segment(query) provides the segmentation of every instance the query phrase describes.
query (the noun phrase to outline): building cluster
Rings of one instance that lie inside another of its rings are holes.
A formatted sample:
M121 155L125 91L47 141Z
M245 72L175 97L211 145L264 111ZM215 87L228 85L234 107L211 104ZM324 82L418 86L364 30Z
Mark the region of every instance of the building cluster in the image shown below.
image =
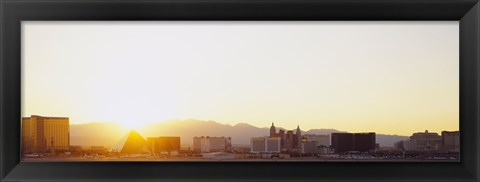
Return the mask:
M288 151L301 150L301 145L302 137L300 128L298 125L295 134L293 130L289 130L285 132L284 130L280 129L278 133L276 132L276 128L273 122L270 128L270 136L268 137L276 137L280 138L280 147L281 151Z
M188 149L188 154L199 155L205 158L217 159L250 158L260 157L264 158L277 157L286 158L291 156L311 156L335 154L354 154L358 152L372 152L379 148L375 132L363 133L332 133L330 135L303 134L299 126L294 130L277 130L273 122L268 136L251 137L250 144L241 149L232 147L232 137L199 136L193 138L193 150ZM45 117L33 115L22 119L22 154L51 153L67 152L72 153L86 152L97 154L111 154L116 155L143 154L151 156L178 156L181 150L181 141L179 136L158 136L145 138L133 130L120 139L118 143L109 149L102 146L92 146L86 150L79 146L70 146L70 126L68 117ZM398 150L409 151L438 151L459 153L460 147L460 131L444 131L439 134L426 131L412 134L409 139L397 142L394 147ZM184 149L182 155L187 154Z
M298 125L296 131L290 130L286 131L282 129L277 130L273 122L270 128L270 135L262 137L252 137L250 144L251 152L254 153L305 153L309 154L326 153L330 152L329 144L330 145L330 135L320 135L308 134L302 135L301 131Z
M30 116L32 117L22 117L21 138L21 151L23 154L42 153L74 152L85 151L93 153L106 153L108 149L103 146L92 146L86 150L80 146L70 145L70 126L68 117L46 117L35 115ZM135 131L131 131L109 150L111 152L115 152L125 154L149 153L156 154L167 152L180 151L180 137L148 137L147 140Z
M310 153L327 154L331 153L330 146L330 135L320 135L310 134L306 134L302 136L301 149L301 153Z
M110 152L116 152L122 154L151 154L155 156L163 156L161 155L173 156L177 155L180 151L181 147L180 142L180 137L169 136L149 137L145 140L140 134L133 130L119 141L116 145L111 148ZM217 137L204 136L200 137L193 137L193 152L200 153L228 152L231 152L232 148L231 139L230 137Z
M428 130L424 131L426 132L421 132L415 133L407 140L399 141L394 144L396 150L415 151L429 151L434 150L438 151L455 152L459 152L460 148L460 131L444 131L440 133L442 134L428 132Z

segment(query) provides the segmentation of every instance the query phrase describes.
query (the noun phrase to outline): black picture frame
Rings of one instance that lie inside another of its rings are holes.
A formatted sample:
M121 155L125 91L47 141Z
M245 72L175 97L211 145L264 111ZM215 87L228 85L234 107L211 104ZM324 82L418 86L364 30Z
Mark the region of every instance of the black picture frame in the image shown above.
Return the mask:
M1 181L114 181L124 180L141 181L147 180L164 181L172 180L183 181L208 181L212 180L229 181L382 181L449 181L478 182L480 178L479 74L480 70L480 6L477 0L297 0L109 0L0 0L0 41L0 177ZM94 21L105 20L109 21L202 20L216 21L221 20L287 21L304 20L311 21L320 20L324 21L339 20L369 21L388 20L398 21L441 20L460 21L460 113L461 157L460 162L339 162L318 163L314 162L290 162L286 163L254 162L92 162L20 162L21 80L20 76L21 40L21 22L25 20L49 20Z

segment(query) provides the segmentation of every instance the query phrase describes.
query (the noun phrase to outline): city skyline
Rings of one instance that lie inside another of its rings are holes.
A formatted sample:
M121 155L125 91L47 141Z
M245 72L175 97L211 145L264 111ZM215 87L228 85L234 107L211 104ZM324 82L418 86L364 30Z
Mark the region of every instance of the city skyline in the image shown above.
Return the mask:
M413 133L410 137L396 140L393 146L385 146L379 141L378 134L374 132L366 132L356 133L332 131L328 134L316 134L300 131L298 124L296 130L278 129L273 122L270 128L262 133L243 131L238 135L233 132L222 136L213 130L207 131L201 136L194 135L190 136L181 135L181 130L176 130L176 135L167 135L161 132L146 137L134 130L130 131L121 138L117 137L115 146L97 145L80 145L73 142L68 117L58 117L34 115L22 118L22 127L21 150L25 161L35 160L86 161L108 160L133 161L138 160L157 161L172 160L176 161L191 160L233 160L274 160L279 159L283 160L332 161L358 159L365 161L420 161L429 160L433 161L442 160L458 161L460 149L460 131L442 131L441 135L427 131ZM232 141L236 140L238 136L249 137L249 145L234 145ZM193 139L193 144L185 146L181 141L189 139ZM191 126L195 131L201 128ZM92 135L96 140L102 137ZM265 135L268 131L269 135Z
M211 122L222 125L231 126L235 126L245 124L261 129L269 129L272 123L276 122L269 122L270 125L260 126L252 125L251 123L245 122L234 123L234 124L219 122L220 121L196 119L194 118L181 119L173 118L175 119L170 119L162 121L155 122L151 122L142 127L130 127L119 124L118 125L123 131L129 131L134 130L142 133L146 129L153 125L167 122L176 121L192 121L207 122ZM354 133L370 132L374 130L368 130L354 131L338 129L339 128L326 127L306 128L300 127L302 132L306 132L312 130L316 130L320 129L325 130L333 130L341 132ZM457 131L455 130L442 129L438 130L432 130L428 128L424 128L426 129L415 131L412 130L410 133L404 135L400 134L380 133L380 134L396 136L408 136L412 134L412 133L423 132L427 130L431 132L454 131ZM74 125L78 125L78 126L82 125L101 124L113 124L117 125L116 122L103 122L98 122L74 123L70 123L70 126ZM286 127L282 126L276 126L278 131L279 129L290 130L296 130L297 127L291 128ZM52 116L40 115L32 115L35 116L50 117ZM301 124L296 124L296 126L301 126ZM63 115L59 117L64 117ZM28 118L29 116L25 116Z
M234 23L178 22L95 23L91 22L41 22L23 21L22 29L22 115L69 116L72 124L95 122L113 122L128 128L139 128L143 125L175 118L182 119L192 118L217 121L226 124L247 123L259 127L269 127L264 124L274 122L286 128L295 128L298 123L305 129L318 128L333 128L344 131L356 132L372 130L381 133L407 136L414 132L429 130L439 132L443 130L457 131L459 127L458 22L320 22Z
M213 121L208 121L188 119L186 120L172 120L149 125L149 127L142 129L132 129L137 132L148 137L161 135L168 136L179 136L186 138L201 136L232 136L234 139L232 143L241 145L248 144L248 135L257 136L272 136L272 125L276 130L274 135L278 135L281 129L286 135L288 131L293 131L293 134L299 136L296 132L296 128L288 128L271 123L270 127L256 127L247 123L243 123L235 125L224 124ZM90 123L84 124L70 125L70 140L72 145L100 146L112 146L118 139L126 133L132 131L131 129L118 126L113 123ZM392 147L395 142L407 139L412 133L423 133L425 131L414 131L407 135L392 135L380 133L373 130L369 130L357 132L348 131L333 129L318 128L314 129L305 129L298 125L302 134L309 135L329 135L332 133L368 133L373 132L377 133L377 139L379 144L384 147ZM69 118L67 117L57 117L32 115L35 118L39 117L46 118ZM435 131L429 130L430 133L439 133L449 130ZM190 145L192 141L182 141L182 144ZM23 120L30 118L26 116Z

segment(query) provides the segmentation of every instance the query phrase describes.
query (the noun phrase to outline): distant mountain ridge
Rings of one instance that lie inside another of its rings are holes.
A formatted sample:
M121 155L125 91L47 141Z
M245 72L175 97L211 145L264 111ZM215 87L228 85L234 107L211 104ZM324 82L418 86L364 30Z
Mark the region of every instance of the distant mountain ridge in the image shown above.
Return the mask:
M240 123L233 125L223 124L213 121L207 121L191 119L182 120L175 119L162 122L154 123L149 125L143 129L137 131L144 137L169 136L180 136L182 145L192 145L194 136L223 136L232 138L232 144L237 145L248 145L251 137L260 136L269 136L269 127L259 128L246 123ZM71 125L71 144L89 146L99 145L109 147L113 145L130 130L122 128L113 123L90 123L86 124ZM376 133L376 142L380 144L380 146L393 146L394 143L398 141L408 139L408 136L388 135L380 134ZM346 132L333 129L311 129L307 131L302 131L302 134L329 134L337 132ZM284 128L277 127L277 131Z

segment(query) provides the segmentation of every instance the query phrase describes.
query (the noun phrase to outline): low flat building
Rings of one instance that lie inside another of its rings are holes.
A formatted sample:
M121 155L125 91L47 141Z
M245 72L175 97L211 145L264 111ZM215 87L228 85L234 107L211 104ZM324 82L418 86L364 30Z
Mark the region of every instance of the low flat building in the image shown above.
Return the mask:
M224 160L235 159L235 155L233 153L219 152L213 152L209 153L203 153L202 156L203 158L213 160Z
M317 154L324 155L329 155L333 152L331 152L331 148L328 146L320 146L318 147L317 148Z

